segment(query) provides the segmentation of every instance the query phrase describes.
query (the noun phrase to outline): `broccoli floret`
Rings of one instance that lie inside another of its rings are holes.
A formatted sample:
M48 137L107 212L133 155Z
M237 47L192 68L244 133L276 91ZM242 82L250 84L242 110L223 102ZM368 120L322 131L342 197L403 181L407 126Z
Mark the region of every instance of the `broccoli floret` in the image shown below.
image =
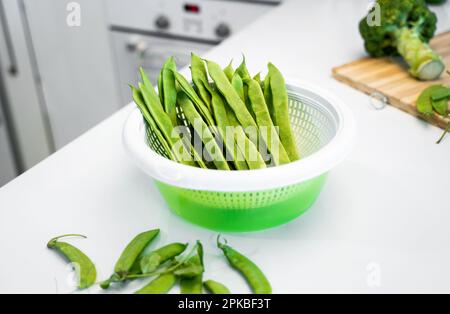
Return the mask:
M411 75L422 80L430 80L437 79L441 74L445 67L441 57L431 49L428 43L435 33L437 19L435 14L429 10L424 0L378 0L375 2L379 5L380 23L371 23L371 16L367 16L362 19L359 25L359 30L365 42L365 49L372 57L377 57L401 55L409 66Z

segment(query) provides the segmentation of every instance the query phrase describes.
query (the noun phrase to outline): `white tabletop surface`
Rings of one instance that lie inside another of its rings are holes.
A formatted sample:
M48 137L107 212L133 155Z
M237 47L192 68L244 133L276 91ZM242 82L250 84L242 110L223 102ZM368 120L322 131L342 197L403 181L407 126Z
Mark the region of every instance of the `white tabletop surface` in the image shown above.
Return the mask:
M371 108L367 96L331 78L331 68L364 55L357 27L358 20L365 12L366 1L298 1L294 0L271 12L212 51L206 56L225 65L232 58L239 61L241 53L245 53L251 72L262 70L268 61L272 61L288 76L305 80L334 92L352 109L358 124L358 137L356 147L347 160L333 171L318 201L306 215L284 226L258 233L226 235L230 243L256 261L269 277L275 293L350 292L450 292L450 205L448 196L450 167L450 137L440 145L434 144L442 131L391 107L378 111ZM68 268L59 256L45 248L45 244L53 236L74 232L89 235L88 239L71 240L96 262L100 278L107 278L122 249L133 236L142 231L157 227L163 229L159 242L203 240L206 251L206 277L224 282L235 292L250 292L243 280L229 268L214 244L216 233L193 225L178 218L169 211L150 179L134 166L125 154L121 141L122 126L131 109L130 105L0 190L0 292L64 293L73 291ZM450 3L438 9L440 31L450 28ZM113 292L134 292L143 282L135 282ZM88 292L98 292L97 287Z

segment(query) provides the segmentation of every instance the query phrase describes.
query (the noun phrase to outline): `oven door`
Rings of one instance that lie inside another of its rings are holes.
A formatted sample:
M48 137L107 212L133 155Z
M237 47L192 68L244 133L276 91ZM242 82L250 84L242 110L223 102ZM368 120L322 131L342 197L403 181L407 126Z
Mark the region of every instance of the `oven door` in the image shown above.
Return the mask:
M117 31L113 31L112 36L116 60L118 67L122 100L124 105L131 101L131 93L128 84L137 84L139 78L138 71L141 66L145 69L153 84L156 85L160 70L168 57L174 56L178 69L184 67L190 63L191 52L201 55L210 49L218 43L203 42L179 38L168 38L152 35L140 34Z

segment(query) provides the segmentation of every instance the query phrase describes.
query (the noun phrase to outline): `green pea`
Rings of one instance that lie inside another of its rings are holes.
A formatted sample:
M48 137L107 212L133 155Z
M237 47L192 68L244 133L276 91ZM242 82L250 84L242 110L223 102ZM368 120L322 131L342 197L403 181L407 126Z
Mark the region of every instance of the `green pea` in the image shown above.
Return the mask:
M138 234L126 247L119 258L115 265L114 274L106 281L102 282L101 287L106 290L112 282L125 280L127 276L134 267L136 262L144 251L146 249L159 233L160 232L159 228L154 230L152 230Z
M224 72L230 83L232 80L232 78L235 71L234 70L232 65L233 61L234 60L231 60L228 66L224 68L223 72Z
M207 124L203 120L200 115L197 111L192 102L184 92L180 92L178 95L178 103L184 114L186 118L193 127L198 134L204 134L201 138L209 155L210 155L215 166L220 170L230 170L227 161L223 155L222 150L217 143Z
M173 125L174 126L178 125L178 121L176 108L177 98L176 82L174 74L177 70L175 62L173 57L170 57L165 63L161 71L162 75L162 84L163 88L162 93L164 101L162 102L164 106L165 111L169 116Z
M91 260L82 252L77 248L67 243L63 242L59 242L58 240L64 237L75 236L86 238L85 236L76 234L70 234L57 237L50 240L47 245L48 248L57 250L61 254L70 262L77 265L79 268L79 272L77 273L78 279L78 289L85 289L90 287L95 283L97 274L95 266Z
M139 290L134 293L136 294L164 294L170 291L173 286L175 285L176 281L176 276L172 273L165 273L167 274L162 274L153 280L147 285Z
M273 110L276 116L275 125L279 127L279 131L280 139L291 161L298 160L300 157L292 130L290 121L288 101L288 97L285 80L280 71L270 62L268 66L269 70L270 85L272 97Z
M138 89L131 85L132 92L134 101L140 110L146 122L151 129L151 130L156 136L163 147L167 158L175 161L177 160L172 151L167 141L157 126L154 120L148 111L141 93Z
M261 137L266 144L268 149L272 154L272 160L275 165L286 164L290 162L288 155L278 136L278 132L276 130L269 113L268 108L265 102L264 96L259 83L255 80L246 78L245 83L248 87L248 96L258 125L261 131ZM263 126L266 129L262 129Z
M212 280L208 280L203 283L203 284L206 290L211 293L214 294L231 294L230 290L224 285L216 281Z
M222 250L228 261L231 266L240 273L241 273L246 280L250 286L253 292L257 294L268 294L272 293L272 289L270 284L263 272L249 259L229 246L225 243L221 243L218 236L217 241L218 247Z
M140 261L140 266L141 272L145 274L150 273L154 271L161 265L179 255L185 251L187 244L179 243L173 243L162 247L152 252L148 255L144 256Z
M220 67L217 63L211 61L207 61L208 69L209 73L211 77L214 81L218 89L225 99L228 104L233 110L237 118L241 124L244 128L251 127L258 128L252 116L247 109L244 103L229 81L224 73Z

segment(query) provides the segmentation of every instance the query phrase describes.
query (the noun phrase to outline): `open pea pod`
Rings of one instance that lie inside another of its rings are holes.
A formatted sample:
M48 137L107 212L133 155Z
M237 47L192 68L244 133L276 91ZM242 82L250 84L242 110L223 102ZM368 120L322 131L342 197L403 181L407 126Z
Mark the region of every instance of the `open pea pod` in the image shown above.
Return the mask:
M50 240L47 245L48 248L57 250L61 254L70 262L76 265L77 274L78 280L78 289L85 289L90 287L95 283L97 274L95 266L91 260L81 251L77 248L70 244L63 242L57 241L63 237L76 236L86 238L85 236L76 234L70 234L57 237Z
M199 240L196 245L197 250L195 255L188 259L188 261L174 272L180 279L180 292L183 294L203 294L203 281L202 281L204 269L203 254L203 247Z
M160 231L159 229L156 229L138 234L126 247L119 258L115 265L114 274L106 281L102 282L101 287L106 290L110 285L113 282L126 280L128 275L133 268L136 262L144 251L151 243L156 237Z

